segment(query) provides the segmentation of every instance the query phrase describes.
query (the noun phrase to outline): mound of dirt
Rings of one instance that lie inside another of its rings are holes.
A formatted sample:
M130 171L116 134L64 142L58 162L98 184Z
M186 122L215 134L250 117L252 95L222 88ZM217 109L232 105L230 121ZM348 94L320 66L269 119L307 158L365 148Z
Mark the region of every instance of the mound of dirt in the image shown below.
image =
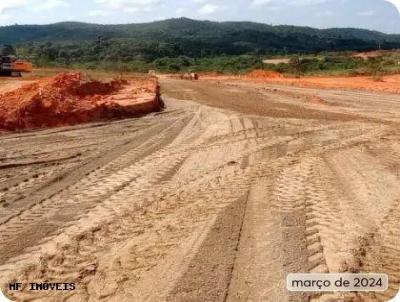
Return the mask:
M281 78L282 76L283 75L278 72L269 70L255 70L250 72L245 75L246 78L255 79L266 79L277 78Z
M121 79L104 82L89 80L80 73L61 73L54 77L25 85L17 89L0 94L0 129L11 130L28 129L69 125L99 120L131 117L140 115L161 109L163 105L160 98L158 84L155 79L151 79L130 81Z

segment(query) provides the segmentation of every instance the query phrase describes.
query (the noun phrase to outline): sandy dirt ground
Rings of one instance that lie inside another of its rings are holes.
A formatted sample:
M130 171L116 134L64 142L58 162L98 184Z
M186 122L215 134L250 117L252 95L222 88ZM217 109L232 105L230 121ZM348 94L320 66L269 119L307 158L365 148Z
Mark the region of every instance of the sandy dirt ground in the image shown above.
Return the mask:
M261 70L255 70L246 74L237 76L207 73L205 73L200 75L202 79L217 81L246 81L257 82L267 84L276 84L283 85L306 88L333 89L363 90L366 91L400 94L400 74L376 76L306 76L296 77L286 76L275 71Z
M165 78L160 81L167 109L142 118L91 124L0 136L0 283L9 297L16 301L58 302L135 301L211 301L297 302L304 301L386 301L394 296L400 285L400 145L399 140L400 110L399 96L392 94L294 87L235 81L184 81ZM286 274L294 272L378 272L390 275L390 287L387 292L372 294L290 294L285 288ZM76 283L74 291L28 291L10 292L5 285L10 282L43 282Z
M281 78L275 82L285 84L302 87L331 88L356 89L373 91L395 93L400 94L400 75L396 75L378 76L367 76L345 77L304 77L299 79Z
M33 81L30 80L18 81L14 79L0 78L0 93L4 93L21 87L22 85L27 84L31 84Z

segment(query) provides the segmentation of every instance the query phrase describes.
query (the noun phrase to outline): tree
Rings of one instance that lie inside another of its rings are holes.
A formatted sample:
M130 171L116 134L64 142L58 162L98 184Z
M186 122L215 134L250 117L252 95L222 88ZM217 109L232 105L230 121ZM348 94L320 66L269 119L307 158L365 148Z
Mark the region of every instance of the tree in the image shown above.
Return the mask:
M16 55L16 51L14 47L12 45L6 44L2 46L0 52L1 55L6 56L12 55Z

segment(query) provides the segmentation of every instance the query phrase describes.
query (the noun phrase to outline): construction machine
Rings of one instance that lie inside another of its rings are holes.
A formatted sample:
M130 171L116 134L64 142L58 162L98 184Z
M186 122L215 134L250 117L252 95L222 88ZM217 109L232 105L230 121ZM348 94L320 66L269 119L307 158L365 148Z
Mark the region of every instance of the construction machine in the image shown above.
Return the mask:
M197 80L195 81L199 80L199 75L196 73L192 72L190 73L186 73L181 75L180 77L181 79L190 80Z
M33 67L31 63L19 59L13 56L4 56L0 55L0 76L21 76L23 72L24 73L32 72Z

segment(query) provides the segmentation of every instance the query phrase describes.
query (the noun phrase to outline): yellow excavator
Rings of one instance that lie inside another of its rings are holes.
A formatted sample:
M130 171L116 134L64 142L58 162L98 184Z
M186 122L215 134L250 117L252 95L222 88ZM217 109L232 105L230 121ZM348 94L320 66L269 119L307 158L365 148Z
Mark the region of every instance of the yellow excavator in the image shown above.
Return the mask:
M22 76L22 73L27 73L32 72L33 68L33 67L32 63L25 61L19 59L13 56L1 56L0 54L0 76L15 76L19 77Z

